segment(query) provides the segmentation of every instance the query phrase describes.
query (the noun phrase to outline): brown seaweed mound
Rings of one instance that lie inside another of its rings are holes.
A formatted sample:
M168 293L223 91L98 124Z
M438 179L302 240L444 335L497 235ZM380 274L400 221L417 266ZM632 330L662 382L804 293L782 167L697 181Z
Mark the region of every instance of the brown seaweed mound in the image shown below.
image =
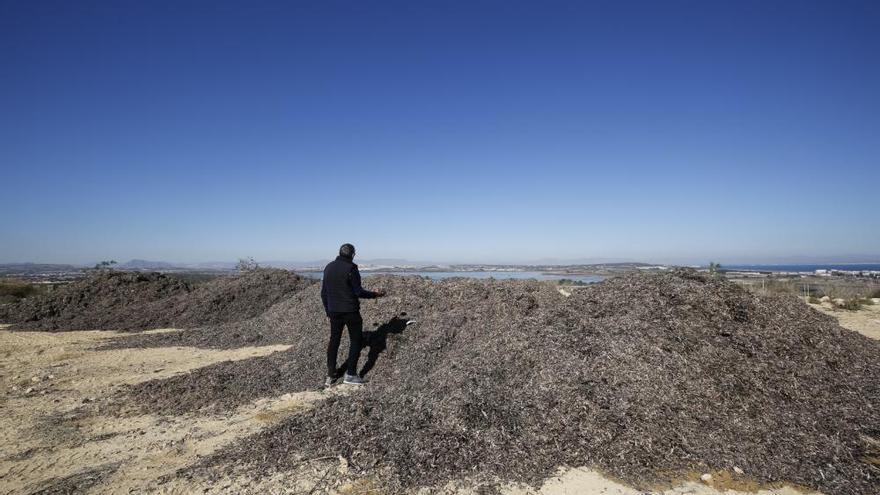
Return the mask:
M760 297L726 281L686 271L628 275L578 290L566 299L549 284L531 281L376 279L370 285L386 285L393 297L365 304L365 320L383 324L375 329L378 351L371 384L357 393L332 397L316 407L214 455L204 465L245 466L253 472L293 469L304 459L344 456L356 471L384 469L390 491L442 485L461 478L479 482L516 481L538 484L560 465L596 467L639 486L657 481L669 473L738 467L761 482L787 481L833 493L877 494L880 470L868 460L866 439L880 435L880 343L846 330L793 297ZM311 388L321 383L326 329L315 287L253 319L225 326L218 336L268 332L294 345L283 354L205 368L187 377L176 377L140 386L132 396L154 412L232 407L257 397ZM209 331L195 333L209 345ZM419 321L414 325L398 324L410 317Z
M0 321L13 324L14 329L57 331L82 330L141 330L165 327L186 328L201 325L243 320L259 315L271 306L315 282L283 270L262 269L238 274L218 277L206 283L194 286L167 274L114 271L100 272L62 287L46 295L22 299L16 303L0 306Z

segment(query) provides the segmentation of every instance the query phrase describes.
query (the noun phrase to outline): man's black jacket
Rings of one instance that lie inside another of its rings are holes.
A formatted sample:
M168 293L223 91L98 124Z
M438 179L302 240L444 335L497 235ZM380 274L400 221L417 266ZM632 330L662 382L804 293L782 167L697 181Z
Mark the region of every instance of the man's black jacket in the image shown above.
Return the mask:
M328 314L332 312L358 312L360 308L359 298L377 298L377 293L361 288L361 277L357 265L350 259L339 256L324 268L321 295L325 310Z

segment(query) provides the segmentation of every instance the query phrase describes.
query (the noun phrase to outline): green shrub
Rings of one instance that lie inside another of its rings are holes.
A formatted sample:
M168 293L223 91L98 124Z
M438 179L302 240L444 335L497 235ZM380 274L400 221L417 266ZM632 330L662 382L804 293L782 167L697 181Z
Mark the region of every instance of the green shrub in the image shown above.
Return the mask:
M815 296L811 296L808 298L808 302L811 304L820 304L821 302L819 298Z

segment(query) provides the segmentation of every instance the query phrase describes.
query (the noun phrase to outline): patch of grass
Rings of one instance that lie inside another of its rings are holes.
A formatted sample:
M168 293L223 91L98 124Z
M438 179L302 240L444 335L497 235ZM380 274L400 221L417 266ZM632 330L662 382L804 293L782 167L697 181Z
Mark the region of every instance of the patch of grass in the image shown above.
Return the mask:
M821 302L819 298L815 296L811 296L808 299L808 303L816 305L821 303Z

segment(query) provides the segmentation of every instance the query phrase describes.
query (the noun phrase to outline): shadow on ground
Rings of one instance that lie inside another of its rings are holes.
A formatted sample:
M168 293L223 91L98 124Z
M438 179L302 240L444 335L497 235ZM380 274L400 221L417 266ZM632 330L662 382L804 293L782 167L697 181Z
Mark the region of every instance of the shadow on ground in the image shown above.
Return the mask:
M359 373L361 377L365 377L375 365L379 357L387 348L387 342L390 335L400 335L415 320L406 319L406 312L392 318L387 322L379 326L376 330L364 332L364 347L369 349L367 359Z

